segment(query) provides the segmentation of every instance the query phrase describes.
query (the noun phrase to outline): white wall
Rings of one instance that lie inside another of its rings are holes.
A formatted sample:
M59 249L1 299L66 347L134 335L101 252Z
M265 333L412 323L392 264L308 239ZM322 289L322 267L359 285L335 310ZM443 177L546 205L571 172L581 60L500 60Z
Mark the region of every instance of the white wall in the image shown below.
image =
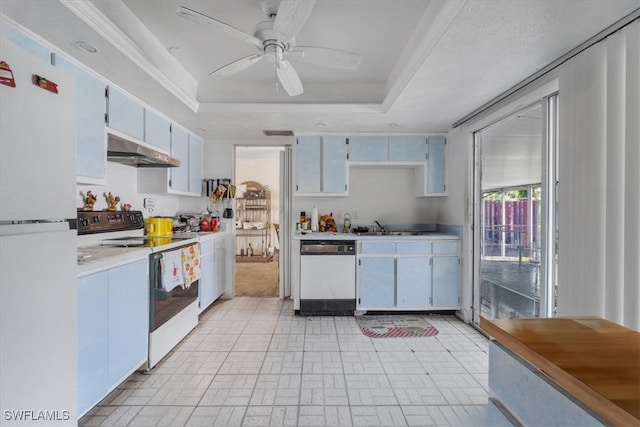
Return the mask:
M427 198L417 198L414 194L414 172L412 168L391 168L379 167L373 168L351 167L349 173L349 197L294 197L293 205L294 223L299 222L300 211L306 211L308 216L315 205L320 214L332 213L338 223L342 224L343 216L345 212L351 213L353 225L371 225L376 219L382 224L425 223L434 223L438 221L440 207L445 199L441 197Z

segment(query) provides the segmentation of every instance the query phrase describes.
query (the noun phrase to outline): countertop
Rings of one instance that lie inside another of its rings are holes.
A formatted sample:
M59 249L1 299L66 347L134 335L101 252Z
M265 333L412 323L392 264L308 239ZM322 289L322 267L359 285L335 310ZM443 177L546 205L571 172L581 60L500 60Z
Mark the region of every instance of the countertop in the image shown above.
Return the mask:
M416 235L388 235L384 236L368 235L359 235L354 233L322 232L297 232L291 237L295 240L353 240L357 241L376 240L418 240L422 239L445 240L460 240L459 236L452 234L437 232L428 232L424 234Z
M615 425L640 425L640 333L603 319L592 317L538 319L497 319L491 320L481 317L480 327L492 336L498 342L524 359L549 377L569 393Z
M174 233L174 237L179 237L185 239L174 242L170 244L153 247L130 247L102 246L98 245L78 247L78 253L77 276L81 277L130 263L138 260L147 258L151 253L156 252L163 251L182 246L213 239L219 236L227 234L226 232L196 232L191 233Z

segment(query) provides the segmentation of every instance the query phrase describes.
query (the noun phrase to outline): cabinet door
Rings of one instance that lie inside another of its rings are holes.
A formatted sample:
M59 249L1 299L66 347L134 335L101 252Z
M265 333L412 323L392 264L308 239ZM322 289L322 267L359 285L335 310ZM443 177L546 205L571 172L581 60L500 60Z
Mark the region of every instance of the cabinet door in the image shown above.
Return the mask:
M87 71L82 69L60 55L55 56L55 66L67 72L75 78L76 82L76 176L81 177L86 177L103 180L106 176L106 160L105 113L106 109L105 98L105 83L95 77Z
M200 194L202 193L202 162L203 144L201 139L194 135L189 134L189 152L188 159L189 181L188 188L189 192Z
M215 244L215 253L214 257L215 271L214 270L215 278L215 290L214 299L220 297L224 293L226 285L227 263L226 257L227 253L226 237L216 239Z
M347 190L347 178L346 165L347 151L346 138L338 136L326 136L322 138L322 186L321 191L324 193L345 193Z
M78 404L78 415L82 414L99 401L106 393L109 387L108 378L108 296L108 272L104 271L78 279L78 297L77 301L78 321L78 384L77 388Z
M152 111L145 108L144 113L144 141L169 152L171 148L171 125L169 121Z
M19 31L9 28L7 38L15 44L24 50L30 53L40 59L47 64L51 64L51 57L49 49L43 45L39 43L30 37Z
M390 136L388 149L390 161L425 161L427 150L427 141L425 136Z
M135 369L148 357L149 308L148 263L145 259L119 267L109 270L109 302L108 306L109 316L109 384L114 385Z
M397 307L426 307L430 305L429 301L431 293L431 269L429 257L421 256L423 257L398 257L396 261L397 265L396 281L397 291Z
M348 138L349 142L348 144L349 158L350 161L387 161L387 136L354 136Z
M393 307L395 304L395 261L394 257L363 257L359 259L358 267L359 295L359 302L361 307Z
M181 164L179 167L173 167L169 169L170 173L170 188L174 190L184 191L188 191L189 187L189 136L186 130L174 125L172 128L171 143L171 155L180 160Z
M459 257L455 256L434 256L432 269L432 305L435 307L456 307L460 305L459 301L460 291L460 270Z
M110 86L108 100L108 126L112 129L119 131L125 134L138 139L143 140L144 136L144 107L136 101Z
M446 190L446 170L445 166L446 158L445 152L446 146L446 141L444 136L430 136L428 139L428 166L427 189L427 193L444 193Z
M213 250L205 252L204 246L206 242L202 244L203 249L200 261L201 269L201 277L199 281L199 311L202 312L215 300L215 273L214 254Z
M296 191L300 193L317 193L321 191L321 171L320 167L321 151L321 137L317 136L302 136L298 138L296 146Z

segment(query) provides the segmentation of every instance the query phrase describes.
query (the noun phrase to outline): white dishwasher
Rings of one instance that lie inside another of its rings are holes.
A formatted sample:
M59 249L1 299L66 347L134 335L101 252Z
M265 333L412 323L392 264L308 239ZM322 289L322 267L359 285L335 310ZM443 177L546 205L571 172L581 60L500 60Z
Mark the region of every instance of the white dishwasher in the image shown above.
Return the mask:
M327 315L338 316L353 315L355 310L356 280L356 249L355 241L343 240L302 240L300 247L300 315Z

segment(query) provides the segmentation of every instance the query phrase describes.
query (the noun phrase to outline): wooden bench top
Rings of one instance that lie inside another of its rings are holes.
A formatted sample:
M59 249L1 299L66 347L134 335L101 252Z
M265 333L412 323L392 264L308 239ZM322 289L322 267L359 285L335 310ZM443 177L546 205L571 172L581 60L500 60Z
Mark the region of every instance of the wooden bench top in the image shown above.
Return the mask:
M548 376L569 393L616 426L640 425L640 333L607 320L591 317L536 319L488 319L481 317L480 327L502 345L521 357Z

